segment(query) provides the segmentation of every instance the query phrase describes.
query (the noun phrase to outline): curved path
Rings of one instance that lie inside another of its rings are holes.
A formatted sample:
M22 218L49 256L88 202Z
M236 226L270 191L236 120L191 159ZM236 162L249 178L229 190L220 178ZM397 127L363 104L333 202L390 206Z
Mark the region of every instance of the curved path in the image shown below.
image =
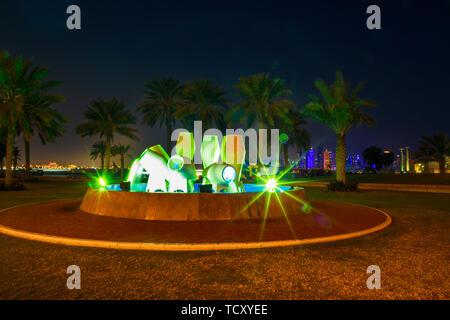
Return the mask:
M340 240L361 236L386 228L392 221L389 215L377 209L353 204L321 200L312 200L313 211L308 214L289 215L289 224L285 218L269 219L265 222L248 220L222 221L145 221L98 216L86 213L80 210L81 199L71 199L29 204L6 209L0 211L0 232L12 236L25 239L65 245L121 249L171 251L224 250L261 248L296 245Z

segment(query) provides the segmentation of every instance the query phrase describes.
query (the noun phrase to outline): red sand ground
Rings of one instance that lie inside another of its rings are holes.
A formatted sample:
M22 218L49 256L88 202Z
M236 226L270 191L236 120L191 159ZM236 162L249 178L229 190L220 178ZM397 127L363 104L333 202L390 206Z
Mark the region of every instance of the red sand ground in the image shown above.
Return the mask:
M10 209L0 213L0 224L15 229L56 236L103 240L139 242L197 243L244 242L284 240L312 238L354 232L370 228L380 224L386 220L386 216L379 211L366 207L351 204L321 200L312 202L313 211L309 215L305 213L289 217L293 231L289 227L286 219L267 220L262 239L260 237L263 221L239 220L226 222L222 221L186 222L147 221L106 217L89 214L79 210L81 200L62 200L56 201L32 204Z

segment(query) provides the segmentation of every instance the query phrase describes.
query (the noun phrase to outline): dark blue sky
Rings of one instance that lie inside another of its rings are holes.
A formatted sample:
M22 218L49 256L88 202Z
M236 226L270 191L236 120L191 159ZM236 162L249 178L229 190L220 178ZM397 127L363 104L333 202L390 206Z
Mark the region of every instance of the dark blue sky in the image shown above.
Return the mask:
M0 9L0 49L34 58L35 63L52 69L51 78L65 82L56 92L66 96L67 102L56 107L70 120L66 134L55 143L43 147L37 139L32 143L32 162L89 163L89 147L96 139L79 138L74 132L74 127L83 121L82 113L92 99L100 97L107 99L116 96L134 111L143 99L144 82L156 77L173 76L186 80L202 77L220 81L230 92L230 98L237 101L233 87L238 77L261 72L271 72L286 79L287 85L295 94L291 97L300 107L307 103L307 93L316 93L313 82L319 77L331 82L336 70L340 70L355 83L365 79L369 82L360 96L377 102L377 108L368 111L378 122L375 128L360 127L352 130L347 139L349 152L360 152L366 147L374 144L395 151L402 146L415 147L420 135L449 131L450 107L449 99L450 83L450 0L412 1L241 1L237 2L223 1L95 1L3 0ZM131 142L134 155L139 154L145 147L165 141L164 129L139 126L140 142ZM321 144L333 148L335 139L332 130L312 121L308 126L314 145ZM66 7L71 4L78 4L82 11L82 31L69 31L66 27ZM366 28L366 9L372 3L381 7L382 29L373 31ZM19 138L16 144L23 146ZM126 144L130 141L118 139Z

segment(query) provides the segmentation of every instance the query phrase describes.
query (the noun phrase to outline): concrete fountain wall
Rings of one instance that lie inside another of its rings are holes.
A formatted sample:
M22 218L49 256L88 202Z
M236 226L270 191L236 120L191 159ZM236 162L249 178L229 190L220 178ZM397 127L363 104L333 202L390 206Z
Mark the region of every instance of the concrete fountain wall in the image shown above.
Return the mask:
M270 195L271 199L267 213L267 218L277 218L285 215L277 199L278 195L286 214L299 214L303 212L303 204L282 192L272 193L266 192L254 202L254 200L259 194L251 192L239 193L161 193L129 192L101 190L89 188L87 191L80 207L82 211L97 215L124 218L146 220L175 221L205 221L243 219L264 219L266 199ZM289 191L291 195L309 204L308 199L303 188L297 188Z

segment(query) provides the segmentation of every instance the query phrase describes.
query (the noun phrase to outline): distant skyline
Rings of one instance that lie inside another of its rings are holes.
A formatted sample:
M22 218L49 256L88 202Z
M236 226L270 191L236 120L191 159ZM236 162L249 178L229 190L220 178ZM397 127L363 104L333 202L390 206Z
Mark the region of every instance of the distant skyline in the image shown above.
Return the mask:
M228 98L238 102L233 85L237 83L239 77L256 73L269 72L286 80L287 87L293 91L292 100L301 107L307 103L307 93L318 94L312 82L321 77L328 83L332 81L336 70L340 70L355 83L365 80L369 81L360 95L365 99L375 100L377 107L368 111L377 121L377 127L352 128L347 138L348 154L359 153L368 146L375 145L398 153L400 147L410 146L413 151L422 134L449 133L450 106L448 98L450 67L450 1L344 1L298 1L292 2L242 1L237 5L231 2L159 1L97 1L3 0L0 14L0 50L7 50L12 54L34 59L34 64L47 67L52 71L49 78L64 82L55 92L66 97L67 101L56 108L69 119L66 133L54 143L42 146L38 138L34 138L31 145L31 162L43 164L53 161L63 164L89 165L90 146L99 138L81 138L75 134L74 127L84 121L83 114L92 99L100 98L109 99L115 96L120 99L140 118L136 110L142 101L145 81L158 77L174 76L184 81L202 77L218 81L230 92ZM137 126L141 140L136 142L120 138L117 142L131 144L133 157L139 155L145 148L165 141L165 128L148 128L139 122ZM310 119L307 128L311 134L313 146L323 145L334 151L335 137L330 129ZM79 5L82 11L82 30L70 32L66 27L66 8L71 4ZM379 4L382 16L382 30L368 30L365 24L367 16L366 7L372 4ZM20 137L15 141L23 154L23 143ZM290 153L291 158L297 157L293 148Z

